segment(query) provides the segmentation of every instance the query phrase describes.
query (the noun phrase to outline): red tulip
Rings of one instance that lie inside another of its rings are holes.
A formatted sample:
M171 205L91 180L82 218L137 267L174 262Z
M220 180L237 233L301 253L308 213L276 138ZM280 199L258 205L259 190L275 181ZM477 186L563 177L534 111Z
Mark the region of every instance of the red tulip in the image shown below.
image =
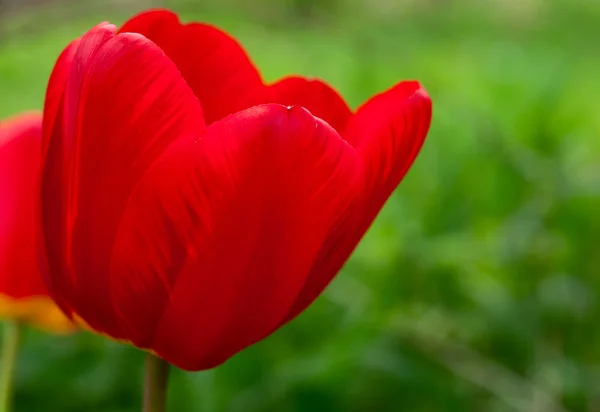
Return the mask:
M49 296L43 283L38 262L35 202L41 159L41 114L30 113L0 123L0 314L0 318L9 319L32 324L48 331L59 333L70 331L74 326L60 311Z
M410 167L425 139L431 119L431 101L418 82L404 82L369 100L353 114L339 94L323 82L294 76L267 86L239 44L222 30L203 24L181 24L175 14L167 11L151 11L133 18L117 31L113 25L101 24L70 44L59 58L50 79L45 108L42 185L42 219L49 266L48 287L62 309L99 332L149 350L186 371L215 367L242 349L262 339L302 312L313 302L341 268L385 202Z

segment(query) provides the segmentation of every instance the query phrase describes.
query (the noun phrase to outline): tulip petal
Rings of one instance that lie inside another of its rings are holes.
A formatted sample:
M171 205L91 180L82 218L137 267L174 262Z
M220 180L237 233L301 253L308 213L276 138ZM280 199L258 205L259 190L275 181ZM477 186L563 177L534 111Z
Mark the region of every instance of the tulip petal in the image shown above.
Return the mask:
M332 126L340 134L344 132L346 125L353 114L350 109L342 97L330 86L324 82L318 79L309 79L296 76L292 76L281 79L268 87L268 102L277 103L284 105L296 105L304 107L308 110L315 116L324 120Z
M236 112L261 103L278 103L284 105L296 105L305 107L314 115L323 119L341 133L351 115L351 111L337 92L328 85L319 80L311 80L296 76L285 78L269 86L264 86L259 73L242 47L235 39L219 29L210 25L195 23L185 25L181 24L176 14L166 10L153 10L138 15L124 24L120 31L140 33L157 43L176 64L202 104L207 124L211 123Z
M36 220L36 207L37 189L41 160L40 154L42 117L41 113L26 113L7 120L0 123L0 200L0 276L0 319L11 319L41 328L49 332L60 333L73 331L73 326L51 299L43 282L37 258L38 244Z
M391 89L372 98L360 107L347 128L344 137L359 153L366 167L367 186L373 189L368 195L374 198L370 203L371 212L366 219L371 221L412 165L424 142L430 126L432 113L431 100L424 88L415 80L400 83Z
M43 224L53 292L61 306L67 306L93 328L119 339L123 334L110 296L109 273L111 251L122 214L131 191L146 170L162 153L169 144L189 130L201 133L205 127L200 105L174 64L154 43L138 34L121 34L114 36L112 27L100 26L84 35L73 58L72 67L58 118L62 122L55 122L47 153L42 180L42 196ZM151 305L152 301L147 299L145 304ZM86 274L75 277L73 273Z
M359 242L393 191L398 185L412 165L424 142L431 122L432 108L431 101L428 95L418 82L402 82L391 89L374 97L361 106L348 125L344 137L356 150L363 163L365 172L365 191L362 197L362 207L353 215L346 215L346 220L332 230L315 263L305 286L285 320L287 322L299 314L317 298L344 264Z
M351 206L362 190L362 174L357 154L332 128L300 107L289 108L273 104L255 107L228 117L210 126L204 136L176 142L144 177L130 198L114 248L111 284L119 312L129 320L136 319L139 331L155 320L139 302L146 301L149 279L168 285L170 302L153 336L138 336L137 345L150 348L178 367L188 370L199 370L215 366L245 347L265 337L280 323L303 285L314 258L330 229ZM178 273L174 283L170 273Z
M133 32L142 34L157 44L174 62L202 105L206 122L210 124L228 115L258 104L262 98L264 87L259 73L240 44L236 40L220 29L206 24L195 23L182 25L176 14L166 10L152 10L138 15L124 24L120 32Z
M55 65L50 77L45 97L43 125L42 153L45 155L55 124L63 97L66 86L67 80L69 76L73 59L79 45L81 39L76 39L68 45L60 55Z
M41 158L40 152L42 115L36 112L19 116L0 123L0 289L0 293L17 299L47 294L37 265L34 199Z
M41 159L45 159L50 147L53 135L58 136L62 135L63 125L63 109L62 105L65 93L66 86L71 70L73 60L81 39L76 39L67 46L60 55L52 71L47 88L44 105L44 112L42 128ZM56 304L67 314L71 314L70 308L63 299L52 293L53 282L49 274L49 266L56 268L60 267L57 252L53 247L61 247L57 242L49 248L55 253L47 254L43 235L38 237L37 244L39 253L38 258L42 277L49 289L49 294L54 296ZM41 170L44 170L47 176L55 176L60 179L62 175L61 160L54 162L52 166L42 164ZM36 205L36 216L38 228L43 226L40 200L38 191ZM56 158L62 159L62 143L55 141L53 147L53 153ZM59 220L47 222L47 227L56 233L60 233ZM55 205L59 205L61 201L56 194L57 186L46 186L44 189L55 195Z

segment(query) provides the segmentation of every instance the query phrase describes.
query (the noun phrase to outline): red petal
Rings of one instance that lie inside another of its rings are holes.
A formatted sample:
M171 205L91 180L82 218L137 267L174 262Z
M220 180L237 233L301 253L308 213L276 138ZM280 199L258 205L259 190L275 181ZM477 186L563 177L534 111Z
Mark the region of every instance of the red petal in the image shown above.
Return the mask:
M281 322L303 285L314 258L330 228L351 205L362 189L362 178L356 153L332 128L299 107L288 109L279 105L263 105L240 112L210 126L205 135L195 141L183 140L172 146L143 179L132 196L121 226L113 257L112 285L119 312L128 320L137 319L140 330L153 320L144 304L150 279L169 287L170 302L152 341L142 340L135 343L150 347L167 360L184 369L199 370L215 366L245 347L265 337Z
M125 23L119 32L134 32L142 34L157 44L175 63L201 103L207 125L228 115L258 104L263 93L264 86L257 70L240 44L233 38L219 29L209 25L196 23L182 25L174 13L164 10L154 10L138 15Z
M369 206L370 211L366 220L372 220L412 165L424 142L430 126L432 113L432 103L427 93L417 81L400 83L391 89L372 98L361 106L347 128L344 138L357 149L366 167L367 187L371 187Z
M310 80L299 77L290 77L283 79L268 87L264 85L257 70L240 44L226 33L212 26L197 23L182 25L176 14L165 10L154 10L138 15L129 21L121 28L121 32L136 32L144 35L157 43L176 64L202 104L207 123L209 124L231 114L260 103L277 103L285 105L298 105L307 108L312 114L325 120L341 133L351 115L350 109L336 91L320 80Z
M43 223L51 273L52 288L62 305L67 305L92 327L119 339L123 331L116 318L110 293L109 278L111 252L122 214L131 191L143 174L172 141L190 130L201 133L205 126L199 104L174 64L157 46L142 36L134 34L113 35L109 26L98 26L83 37L75 55L63 102L59 109L59 118L64 119L64 125L56 124L51 137L43 173L42 190ZM149 298L143 303L148 306L161 303Z
M16 299L47 294L46 289L42 281L38 261L36 236L34 200L36 196L36 188L41 160L40 150L42 117L40 113L22 115L0 123L0 288L0 294L4 294Z
M305 286L287 317L286 322L298 315L316 299L344 264L393 191L398 185L414 161L422 146L430 126L432 111L431 99L418 82L402 82L391 89L372 98L362 106L348 124L344 138L355 147L364 164L366 181L362 207L355 215L347 215L345 220L331 232L313 268Z
M42 153L45 154L52 134L63 97L66 83L70 73L72 61L80 42L80 39L76 39L67 46L58 58L50 77L46 93L44 108Z
M333 88L322 81L317 79L308 79L294 76L284 78L269 86L268 95L268 101L271 102L289 106L296 105L301 106L307 109L315 116L324 120L340 133L344 131L347 123L352 115L351 111L342 97Z

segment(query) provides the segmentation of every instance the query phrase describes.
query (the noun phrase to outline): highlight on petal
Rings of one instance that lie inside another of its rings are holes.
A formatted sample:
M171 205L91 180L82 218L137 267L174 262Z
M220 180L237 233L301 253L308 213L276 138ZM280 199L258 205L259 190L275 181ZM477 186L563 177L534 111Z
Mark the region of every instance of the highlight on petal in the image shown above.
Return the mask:
M344 132L346 126L352 115L351 111L344 99L330 86L321 80L317 79L309 79L297 76L291 76L282 79L272 84L268 88L268 102L277 103L288 106L296 105L304 107L308 110L315 116L324 120L334 128L340 134Z
M48 287L68 314L74 312L99 332L105 332L118 339L123 337L110 296L109 271L112 247L120 219L131 191L147 168L158 158L169 144L188 131L202 132L205 127L200 105L172 61L152 42L140 35L128 33L115 35L112 26L98 26L83 37L75 53L57 118L63 122L55 122L46 154L42 180L42 222L50 272Z
M37 230L35 215L36 186L38 181L41 159L41 134L42 118L41 114L31 112L0 122L0 306L0 318L17 320L52 332L61 333L73 330L74 326L60 311L48 295L42 279L37 259L38 255Z
M101 23L89 31L79 42L70 67L65 91L66 95L62 102L63 114L63 140L66 145L75 144L78 124L77 119L80 108L80 99L85 98L82 92L82 88L85 77L95 59L100 51L107 42L114 37L116 29L114 25L106 23ZM65 149L69 150L68 146Z
M281 322L304 283L313 261L329 231L354 203L362 188L362 175L357 154L332 128L303 109L272 104L255 107L228 117L211 125L204 136L195 135L175 142L144 176L130 198L114 245L111 269L111 289L115 304L136 345L150 348L175 365L186 370L198 370L214 367L245 347L265 337ZM148 296L168 302L157 326L156 310L147 307ZM154 321L155 334L143 334Z
M374 97L361 106L350 121L343 136L348 143L354 146L362 162L365 175L365 190L362 196L361 205L353 215L347 215L344 222L333 229L314 264L306 284L283 323L292 319L309 306L321 293L344 264L359 242L393 191L398 185L413 163L424 142L431 122L432 110L431 100L426 92L418 82L401 82L393 88Z
M128 21L120 28L120 33L130 32L142 34L161 47L176 65L202 105L207 125L217 121L228 115L253 106L261 102L264 86L259 73L242 47L236 40L225 32L211 25L198 23L182 24L176 14L167 10L153 10L139 14Z

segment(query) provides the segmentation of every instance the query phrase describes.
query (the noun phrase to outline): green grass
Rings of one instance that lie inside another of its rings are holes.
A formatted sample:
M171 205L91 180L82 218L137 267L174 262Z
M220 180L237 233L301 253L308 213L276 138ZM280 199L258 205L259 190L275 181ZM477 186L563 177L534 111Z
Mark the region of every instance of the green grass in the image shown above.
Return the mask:
M317 23L307 25L289 19L235 8L219 10L214 4L198 12L187 4L183 18L209 21L225 27L244 44L268 81L293 72L322 77L337 87L353 107L401 79L417 78L426 86L434 101L434 122L420 157L337 280L305 314L266 340L241 353L216 370L194 374L174 372L169 398L170 411L236 412L271 411L549 412L555 410L590 412L600 409L600 308L598 304L600 281L600 81L594 33L600 14L591 3L549 1L544 15L533 17L456 1L406 13L359 13L357 3L315 17ZM85 334L59 340L30 330L21 356L16 395L16 411L109 412L139 411L142 355L133 349ZM68 41L102 19L121 23L122 13L96 13L91 16L46 25L41 15L28 15L37 22L35 33L16 29L0 49L0 116L42 107L45 85L55 58Z

